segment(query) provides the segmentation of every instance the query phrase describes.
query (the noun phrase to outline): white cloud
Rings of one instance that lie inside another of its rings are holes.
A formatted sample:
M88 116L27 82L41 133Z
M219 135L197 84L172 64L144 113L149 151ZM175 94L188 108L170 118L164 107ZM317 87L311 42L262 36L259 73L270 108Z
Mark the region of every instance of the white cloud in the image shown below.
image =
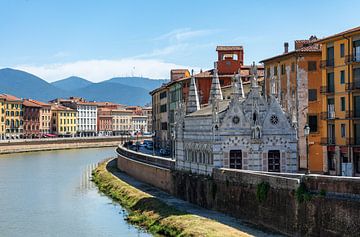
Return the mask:
M49 64L37 66L33 65L19 65L12 67L14 68L28 72L38 76L50 82L65 78L71 76L79 76L94 82L98 82L109 79L113 77L128 76L142 76L157 79L169 78L170 70L176 68L182 68L193 69L196 71L200 70L199 68L176 64L154 59L141 59L129 58L131 59L109 60L87 60L58 64Z
M188 40L192 38L205 36L219 31L214 29L197 30L193 30L190 28L181 28L183 29L178 29L174 30L155 38L154 40L167 40L180 42L178 41L184 41Z

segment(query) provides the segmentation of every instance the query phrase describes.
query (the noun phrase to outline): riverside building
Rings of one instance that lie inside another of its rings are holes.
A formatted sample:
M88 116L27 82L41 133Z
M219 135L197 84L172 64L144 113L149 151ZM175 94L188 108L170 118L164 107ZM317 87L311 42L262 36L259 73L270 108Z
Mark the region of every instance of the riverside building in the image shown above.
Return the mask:
M295 40L294 45L294 50L288 51L288 42L284 43L284 51L283 53L261 61L264 65L265 71L264 95L268 98L271 94L270 85L273 79L275 82L275 97L279 102L281 106L291 117L292 122L296 125L298 140L298 155L299 167L305 169L309 168L311 172L324 173L324 162L322 154L321 136L320 133L323 128L320 122L322 102L320 91L321 83L321 72L320 67L321 53L321 49L320 45L316 43L317 38L313 35L309 39L301 40ZM310 128L310 133L308 137L308 144L306 142L306 137L304 133L304 128L308 124ZM307 163L307 145L308 145L309 159Z
M5 133L4 135L5 139L17 139L22 137L23 135L23 114L22 99L16 97L8 94L0 94L0 98L4 103L4 109L5 115L4 119L5 123Z
M77 114L76 110L57 104L53 104L51 108L52 114L52 133L62 137L72 137L76 136L77 132Z
M322 39L318 41L322 46L321 64L322 82L321 90L322 108L322 118L321 122L324 128L321 133L322 137L321 140L323 147L324 170L329 174L333 175L360 176L360 26Z
M28 99L28 101L29 101L40 106L41 106L40 111L39 117L40 135L43 136L48 136L51 132L51 114L52 116L51 109L51 105L47 103L46 103L31 99Z
M203 174L211 174L214 167L223 167L237 169L277 172L294 172L298 171L297 158L297 145L296 130L289 114L284 111L275 97L275 80L271 81L271 95L267 98L261 95L257 79L257 70L254 64L251 70L251 88L249 93L245 96L243 92L242 80L239 74L234 77L232 81L233 92L231 99L223 99L219 78L215 67L209 97L209 105L200 108L196 79L192 77L189 89L189 95L186 105L182 105L177 112L175 126L175 147L176 169Z
M24 130L23 137L26 138L40 138L41 134L40 129L40 111L42 107L39 105L27 99L26 99L24 100L23 101L23 126Z

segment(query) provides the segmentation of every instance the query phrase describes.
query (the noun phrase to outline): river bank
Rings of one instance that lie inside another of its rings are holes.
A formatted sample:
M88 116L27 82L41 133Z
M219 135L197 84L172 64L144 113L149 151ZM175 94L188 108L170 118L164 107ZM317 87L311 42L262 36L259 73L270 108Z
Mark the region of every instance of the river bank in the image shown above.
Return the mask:
M0 154L20 153L25 152L45 151L58 150L70 149L89 148L114 147L118 145L125 138L121 137L94 137L90 138L74 138L52 139L47 139L25 140L4 142L0 142Z
M164 201L160 198L151 194L154 188L149 192L137 187L124 177L112 175L120 172L106 162L101 164L93 171L93 179L101 191L108 195L114 200L118 202L129 211L128 221L132 223L143 227L155 234L159 234L167 236L248 236L260 234L249 227L241 226L241 230L245 230L245 232L239 230L237 223L232 223L224 221L219 222L210 217L203 217L207 215L201 215L201 210L197 206L196 210L189 212L184 207L186 204L172 200L173 204ZM213 213L214 217L222 214L217 213ZM267 235L262 232L263 236ZM193 213L198 213L198 215Z

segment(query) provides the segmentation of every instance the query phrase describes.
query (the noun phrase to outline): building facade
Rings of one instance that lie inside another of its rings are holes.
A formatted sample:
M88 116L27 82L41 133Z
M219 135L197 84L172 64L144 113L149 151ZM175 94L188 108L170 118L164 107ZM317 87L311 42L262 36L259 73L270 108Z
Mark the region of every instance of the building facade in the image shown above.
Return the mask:
M264 65L265 71L265 81L264 86L265 96L269 97L271 93L270 86L272 80L276 80L275 97L279 102L281 106L289 115L293 123L297 127L299 167L306 169L308 162L311 172L324 173L324 162L322 154L321 135L322 125L320 121L322 102L320 94L321 80L320 59L321 61L321 49L319 44L315 43L317 39L314 35L307 40L297 40L294 42L295 48L293 51L288 51L288 43L284 43L284 53L261 61ZM307 146L304 128L307 123L310 127L310 133L308 138L309 160L307 163Z
M41 137L40 126L40 111L42 107L39 105L30 101L30 100L25 99L24 101L23 99L23 131L24 129L23 136L25 138L39 138Z
M229 100L222 98L219 78L215 69L209 100L211 104L201 108L196 87L195 77L191 81L187 106L181 106L177 113L175 147L176 169L185 170L196 173L211 174L214 167L223 167L237 169L277 172L297 172L297 146L296 131L286 113L275 98L274 93L267 99L261 95L256 76L256 69L254 65L253 70L254 77L252 80L251 89L247 97L242 93L243 87L240 74L233 78L233 97ZM274 80L271 87L275 87Z
M5 99L2 97L0 97L0 140L5 140L5 119L6 121L5 116Z
M51 132L51 121L52 123L51 116L52 116L51 109L51 105L47 103L46 103L31 99L27 99L31 102L40 106L41 107L40 110L39 120L40 124L40 135L42 136L46 136L50 134Z
M326 172L333 175L360 176L360 26L322 39L318 41L322 46L322 59L321 63L322 79L322 85L321 89L322 99L322 121L324 128L322 132L323 156L325 161L325 168Z
M133 112L128 110L122 110L111 110L112 120L112 125L113 135L117 136L122 135L127 135L133 130L132 127L132 116Z
M143 107L143 115L146 116L147 116L147 132L151 132L151 133L153 132L152 125L152 107Z
M148 132L147 125L147 116L143 115L132 115L132 125L133 133L138 134L136 133L140 133L142 134Z
M112 109L106 108L100 108L98 111L97 125L98 129L98 136L111 136L113 135L112 126L112 121L113 121L111 113Z
M4 121L5 119L5 139L17 139L22 137L23 135L23 112L22 99L16 97L11 95L5 94L0 94L0 98L4 101L5 116Z
M75 137L77 133L77 111L68 107L56 104L52 104L51 110L52 112L52 120L51 129L52 133L58 135L56 136L65 137Z

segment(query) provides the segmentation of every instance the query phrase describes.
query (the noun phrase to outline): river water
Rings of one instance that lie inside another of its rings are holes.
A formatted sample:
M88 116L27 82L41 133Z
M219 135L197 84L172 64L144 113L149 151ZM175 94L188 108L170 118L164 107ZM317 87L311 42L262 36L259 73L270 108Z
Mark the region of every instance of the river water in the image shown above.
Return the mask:
M115 155L114 148L100 148L98 149L85 149L38 152L4 155L0 155L0 236L20 237L61 236L69 237L74 236L78 237L83 236L113 236L130 237L134 236L141 237L151 235L125 222L126 212L120 205L114 203L107 197L100 193L94 184L90 181L91 171L99 161Z

